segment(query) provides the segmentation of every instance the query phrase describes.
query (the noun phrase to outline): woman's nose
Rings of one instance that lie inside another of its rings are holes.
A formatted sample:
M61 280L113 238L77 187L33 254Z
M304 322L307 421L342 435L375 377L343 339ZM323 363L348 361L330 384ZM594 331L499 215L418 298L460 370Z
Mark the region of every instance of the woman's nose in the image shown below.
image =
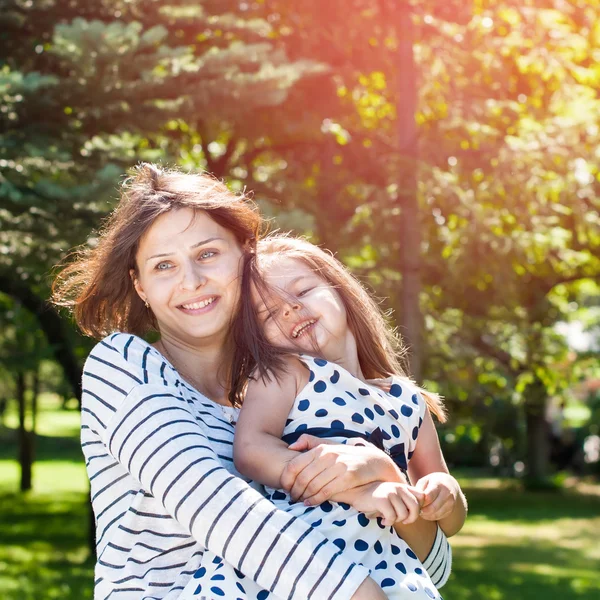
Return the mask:
M202 286L206 283L207 279L204 274L202 274L194 264L187 264L183 266L182 278L179 286L183 289L192 291Z

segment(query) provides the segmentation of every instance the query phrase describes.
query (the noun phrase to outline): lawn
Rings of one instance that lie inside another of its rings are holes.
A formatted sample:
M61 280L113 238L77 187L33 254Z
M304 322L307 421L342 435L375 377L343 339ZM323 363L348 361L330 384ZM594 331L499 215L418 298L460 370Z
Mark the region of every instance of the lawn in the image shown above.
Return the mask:
M451 582L442 590L446 600L504 599L509 600L597 600L600 595L600 486L577 484L559 493L522 491L514 482L495 479L462 477L461 481L469 499L470 515L463 531L453 540L454 566ZM0 429L0 596L3 600L86 600L92 598L93 561L87 548L87 483L77 440L78 414L74 411L58 411L49 398L42 406L39 422L38 459L34 473L34 490L25 494L18 493L18 468L12 457L15 453L13 416L7 419L8 428Z

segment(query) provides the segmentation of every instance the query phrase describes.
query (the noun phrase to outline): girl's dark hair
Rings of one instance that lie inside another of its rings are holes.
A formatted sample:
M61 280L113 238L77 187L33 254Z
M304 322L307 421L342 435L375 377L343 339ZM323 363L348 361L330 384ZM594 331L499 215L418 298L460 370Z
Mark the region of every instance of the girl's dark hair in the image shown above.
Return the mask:
M66 258L60 266L52 288L52 301L71 310L78 326L87 335L100 339L115 331L122 331L142 336L157 326L152 313L144 305L134 288L131 276L131 269L137 274L136 255L141 239L158 217L172 210L187 208L208 213L211 219L234 234L246 256L253 254L262 228L262 220L256 206L244 196L237 196L228 189L226 185L208 174L186 173L145 163L135 168L131 176L122 184L119 203L104 224L94 245L82 246Z
M378 304L359 281L331 254L303 239L279 234L267 237L257 242L256 257L251 257L245 265L240 307L234 326L235 345L230 396L232 403L240 405L248 382L251 377L267 378L276 377L284 370L284 357L287 352L269 343L264 334L253 299L252 288L264 297L267 288L260 271L271 262L281 258L290 258L302 262L337 290L346 310L349 326L356 339L360 367L365 378L372 379L395 375L409 379L400 361L405 357L406 350L398 333L389 326ZM447 419L442 401L439 395L420 389L430 410L442 422ZM279 293L276 289L269 293Z

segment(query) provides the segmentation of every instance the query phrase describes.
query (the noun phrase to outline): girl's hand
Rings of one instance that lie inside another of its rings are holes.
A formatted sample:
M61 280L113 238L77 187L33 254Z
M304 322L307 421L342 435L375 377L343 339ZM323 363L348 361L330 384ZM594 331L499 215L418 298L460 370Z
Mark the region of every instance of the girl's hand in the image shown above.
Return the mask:
M416 482L415 487L422 492L424 496L424 500L421 511L421 517L426 520L433 521L439 521L447 517L452 513L461 494L460 486L454 477L445 472L435 472L424 476Z
M293 501L301 500L310 505L317 505L331 498L335 495L374 481L385 481L398 479L397 469L389 456L374 446L360 439L361 446L352 443L342 444L304 434L294 443L288 449L301 453L287 463L281 476L280 486L289 492Z
M383 526L391 526L398 522L406 525L413 523L418 519L421 503L424 499L424 495L419 490L405 484L388 482L374 482L346 493L348 500L352 507L370 518L381 517Z

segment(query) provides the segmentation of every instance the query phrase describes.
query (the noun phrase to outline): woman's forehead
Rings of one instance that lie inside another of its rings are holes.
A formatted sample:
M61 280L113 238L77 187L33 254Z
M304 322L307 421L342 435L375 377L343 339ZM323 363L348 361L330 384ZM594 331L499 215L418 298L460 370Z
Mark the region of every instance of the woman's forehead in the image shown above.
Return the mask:
M163 248L172 246L175 250L179 245L194 244L213 238L222 238L226 240L235 239L233 233L223 227L213 220L206 211L187 208L181 208L168 211L158 217L142 237L140 241L140 254L158 247Z

